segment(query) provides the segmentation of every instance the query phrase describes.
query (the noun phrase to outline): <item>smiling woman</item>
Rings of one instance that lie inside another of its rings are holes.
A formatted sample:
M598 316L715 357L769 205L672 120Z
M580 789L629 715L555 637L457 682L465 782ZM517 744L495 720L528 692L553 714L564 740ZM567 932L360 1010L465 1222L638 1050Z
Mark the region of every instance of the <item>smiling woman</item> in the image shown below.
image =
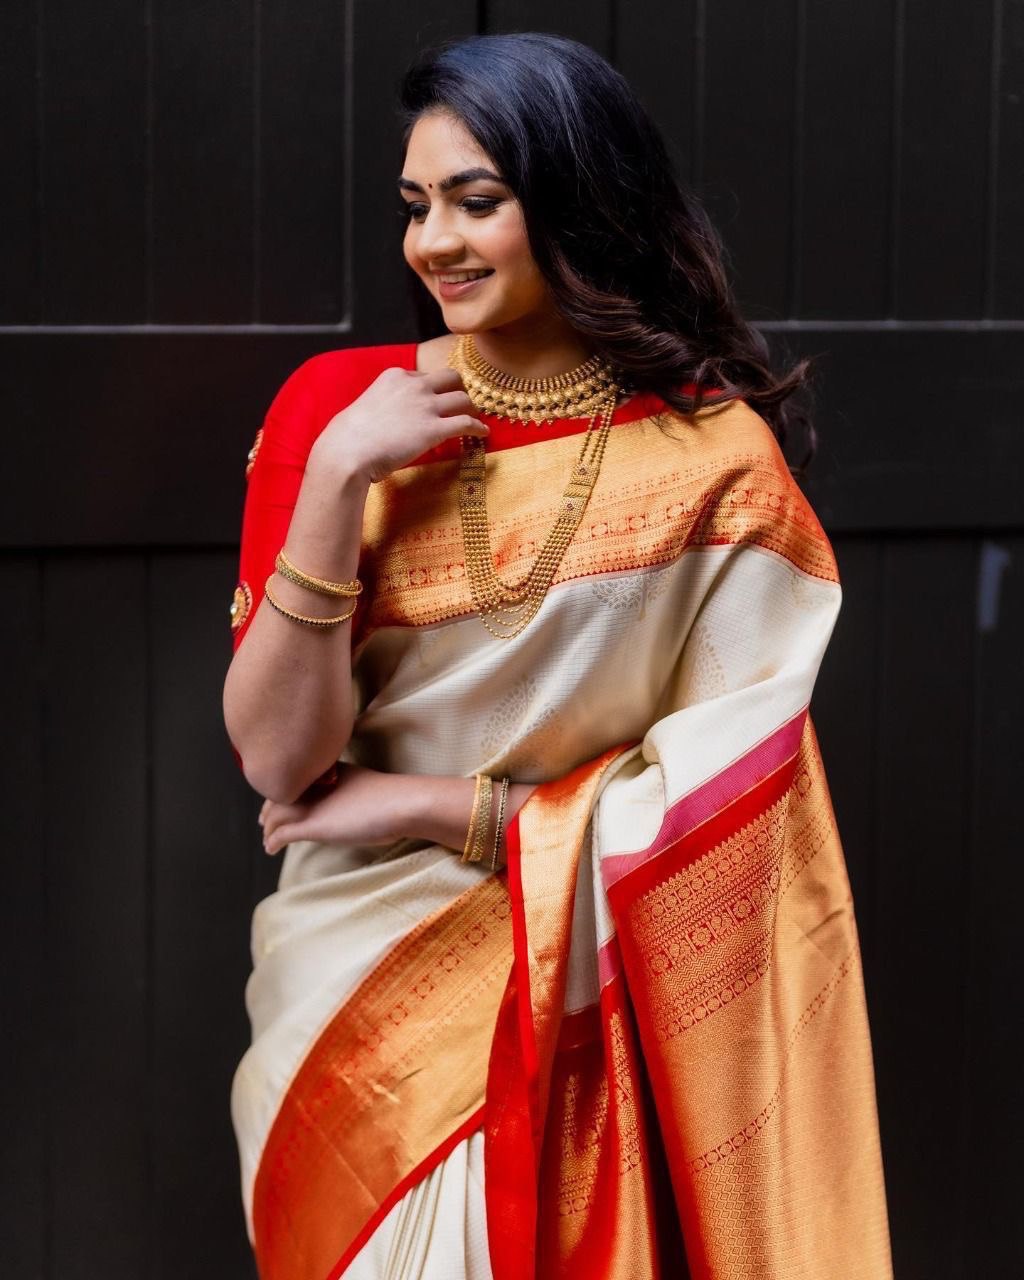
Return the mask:
M571 1274L595 1280L887 1277L891 1271L868 1034L850 890L808 702L842 597L831 548L781 449L802 424L790 400L806 369L772 372L762 340L737 314L711 224L674 175L662 141L625 80L589 48L559 37L527 33L462 40L424 55L403 82L405 260L439 307L447 333L431 342L361 347L314 356L289 377L269 408L251 468L224 717L246 775L266 799L260 817L266 851L284 854L278 889L255 909L247 1003L253 1035L231 1092L245 1209L262 1280L522 1280Z

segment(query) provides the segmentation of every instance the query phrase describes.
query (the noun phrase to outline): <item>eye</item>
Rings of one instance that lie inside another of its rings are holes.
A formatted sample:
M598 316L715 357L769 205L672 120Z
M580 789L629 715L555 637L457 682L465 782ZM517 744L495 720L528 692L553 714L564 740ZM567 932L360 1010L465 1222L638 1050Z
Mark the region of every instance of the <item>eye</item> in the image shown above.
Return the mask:
M461 207L474 214L485 214L491 212L500 201L496 198L478 197L468 197L459 203Z
M489 197L467 197L459 202L459 207L465 211L475 216L480 216L488 214L501 202L499 198ZM400 212L400 216L406 220L419 223L423 220L429 207L422 202L408 201L403 201L403 207Z

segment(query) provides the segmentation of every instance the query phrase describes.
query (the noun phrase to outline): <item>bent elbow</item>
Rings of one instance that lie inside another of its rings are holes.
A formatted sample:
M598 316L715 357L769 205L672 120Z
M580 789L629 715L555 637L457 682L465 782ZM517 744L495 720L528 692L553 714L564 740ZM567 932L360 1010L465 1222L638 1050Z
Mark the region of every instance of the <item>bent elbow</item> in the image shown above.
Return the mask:
M306 760L290 762L280 759L263 759L258 756L241 761L242 772L251 787L259 794L275 803L286 805L297 803L309 788L329 774L337 762L337 754L325 763Z

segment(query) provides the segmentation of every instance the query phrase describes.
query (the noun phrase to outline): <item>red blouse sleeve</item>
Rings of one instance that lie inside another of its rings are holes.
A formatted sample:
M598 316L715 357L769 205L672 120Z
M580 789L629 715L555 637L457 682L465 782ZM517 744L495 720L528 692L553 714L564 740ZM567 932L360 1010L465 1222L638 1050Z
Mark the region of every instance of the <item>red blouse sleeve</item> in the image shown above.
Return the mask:
M393 365L414 368L415 344L395 344L327 352L305 361L285 381L271 403L249 453L246 470L247 486L243 517L238 581L231 610L233 648L236 652L264 595L264 586L273 569L276 555L284 544L312 444L331 418L358 397L383 369ZM365 608L364 593L358 597L352 628L358 629Z

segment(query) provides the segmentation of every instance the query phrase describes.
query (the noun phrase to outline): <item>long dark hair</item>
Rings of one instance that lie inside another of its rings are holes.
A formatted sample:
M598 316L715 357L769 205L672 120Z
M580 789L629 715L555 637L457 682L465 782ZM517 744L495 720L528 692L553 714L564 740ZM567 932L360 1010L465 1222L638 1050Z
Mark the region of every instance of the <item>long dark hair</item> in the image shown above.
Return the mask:
M772 372L767 340L742 318L728 283L722 242L698 199L680 183L659 130L625 78L594 50L571 39L545 33L523 32L465 37L424 51L406 72L400 87L404 155L415 120L426 111L441 110L456 115L495 164L522 207L531 251L564 319L616 367L629 390L653 390L668 404L685 414L697 412L708 393L746 400L768 423L799 474L813 457L816 435L807 412L786 401L797 389L807 390L810 361L803 358L779 376ZM685 384L695 384L694 396L681 391Z

